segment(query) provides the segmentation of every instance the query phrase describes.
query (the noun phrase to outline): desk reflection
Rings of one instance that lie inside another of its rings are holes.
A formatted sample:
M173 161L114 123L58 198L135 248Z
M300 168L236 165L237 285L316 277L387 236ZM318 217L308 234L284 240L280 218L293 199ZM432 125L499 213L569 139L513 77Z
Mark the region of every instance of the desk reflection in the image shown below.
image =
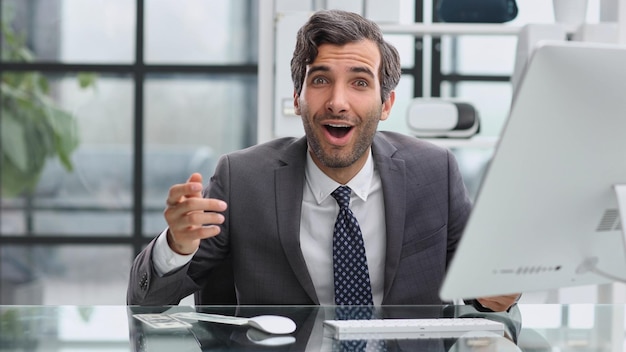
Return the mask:
M324 351L338 352L352 351L328 335L323 326L323 320L335 318L335 307L300 306L296 307L196 307L197 312L248 317L267 314L287 316L296 322L297 330L291 335L270 335L246 326L235 326L206 322L193 322L191 328L168 331L154 329L133 318L132 314L159 313L171 313L194 310L192 307L171 307L167 308L129 307L129 319L130 335L134 351L171 351L174 345L177 351ZM464 351L521 351L514 342L520 327L519 314L501 313L479 313L469 307L439 306L424 306L420 307L377 307L374 312L375 317L390 318L431 318L479 315L505 323L508 338L496 335L475 337L470 334L457 338L409 338L377 340L368 340L365 351Z
M50 352L89 351L124 352L195 351L343 351L325 328L322 321L334 318L335 307L297 306L231 307L187 307L183 306L161 307L93 306L0 306L0 352ZM366 352L382 346L384 351L501 351L624 352L624 327L625 305L530 305L526 304L509 313L478 313L470 306L417 306L377 307L374 313L376 317L391 318L422 318L482 316L505 323L508 337L476 338L469 337L437 339L387 339L382 343L368 342ZM296 322L298 330L286 336L267 336L247 327L194 321L191 327L175 330L156 330L148 327L132 315L142 313L174 313L194 310L202 312L247 317L266 314L287 316ZM522 327L522 316L526 325Z

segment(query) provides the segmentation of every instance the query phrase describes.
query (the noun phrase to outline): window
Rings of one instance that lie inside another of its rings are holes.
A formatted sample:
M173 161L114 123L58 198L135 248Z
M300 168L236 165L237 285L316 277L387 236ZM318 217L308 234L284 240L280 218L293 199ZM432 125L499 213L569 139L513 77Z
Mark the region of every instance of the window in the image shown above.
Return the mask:
M98 0L85 2L80 0L1 0L3 22L2 71L1 151L0 246L0 304L124 304L130 265L135 255L166 226L162 216L166 194L171 184L184 182L192 171L201 171L208 180L219 154L256 144L257 68L257 2L248 0L149 0ZM70 151L68 160L73 168L69 171L58 157L49 154L37 168L40 154L61 148L53 147L55 138ZM42 173L32 190L16 170L27 166L30 174Z

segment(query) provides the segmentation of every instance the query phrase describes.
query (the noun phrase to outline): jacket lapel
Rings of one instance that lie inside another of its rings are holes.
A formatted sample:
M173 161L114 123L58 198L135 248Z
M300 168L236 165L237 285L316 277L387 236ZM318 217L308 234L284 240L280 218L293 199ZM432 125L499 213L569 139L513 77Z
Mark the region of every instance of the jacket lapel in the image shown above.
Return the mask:
M291 253L288 260L301 285L315 304L319 304L314 286L301 251L299 238L301 210L302 205L307 144L304 137L294 142L290 147L286 148L281 158L283 164L275 170L276 203L278 220L278 234L285 253ZM381 176L384 198L387 241L383 304L389 291L399 265L404 233L406 184L405 164L404 160L392 158L397 149L384 138L381 134L377 133L374 139L372 150L373 157Z
M282 165L275 170L276 207L278 220L278 234L285 253L291 253L287 258L293 271L304 289L315 304L319 304L313 283L300 248L300 221L303 196L304 181L307 146L304 136L296 141L286 149L281 157Z
M404 160L392 158L397 149L379 134L375 136L372 149L373 158L379 171L382 183L385 211L385 216L387 241L384 284L383 305L385 302L385 298L388 294L399 265L404 233L404 226L406 211L406 173Z

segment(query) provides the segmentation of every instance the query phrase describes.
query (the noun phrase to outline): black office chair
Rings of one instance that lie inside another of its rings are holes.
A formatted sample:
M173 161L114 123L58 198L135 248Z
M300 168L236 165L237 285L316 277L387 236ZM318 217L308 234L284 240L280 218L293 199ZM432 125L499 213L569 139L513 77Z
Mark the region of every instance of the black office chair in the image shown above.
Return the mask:
M471 1L463 0L438 0L437 5L437 16L440 21L445 22L458 22L465 23L469 22L480 23L501 23L508 22L516 18L518 13L518 8L516 0L475 0Z

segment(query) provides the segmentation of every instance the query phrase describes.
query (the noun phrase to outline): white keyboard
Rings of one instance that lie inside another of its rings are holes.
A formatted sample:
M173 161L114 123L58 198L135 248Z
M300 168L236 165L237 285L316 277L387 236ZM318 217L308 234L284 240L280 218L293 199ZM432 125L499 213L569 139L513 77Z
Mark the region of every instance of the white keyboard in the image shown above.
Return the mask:
M332 337L339 340L387 338L438 338L459 337L468 334L472 336L485 336L504 335L504 324L499 322L483 318L427 318L425 319L384 319L362 320L325 320L324 325Z

